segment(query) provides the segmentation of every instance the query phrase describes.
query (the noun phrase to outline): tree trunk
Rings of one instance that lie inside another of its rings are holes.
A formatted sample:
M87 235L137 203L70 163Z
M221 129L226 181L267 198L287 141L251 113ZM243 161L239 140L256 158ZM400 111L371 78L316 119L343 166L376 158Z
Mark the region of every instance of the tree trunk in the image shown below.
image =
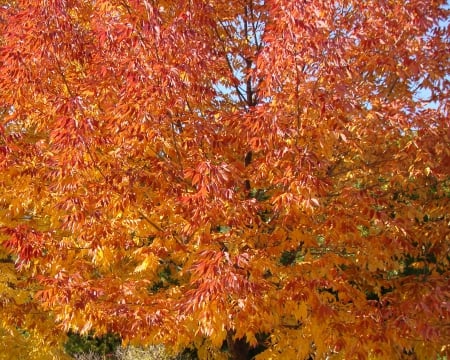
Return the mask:
M245 338L238 339L234 339L233 337L233 333L229 332L227 336L227 343L230 356L230 360L250 360L249 356L250 346L246 341Z

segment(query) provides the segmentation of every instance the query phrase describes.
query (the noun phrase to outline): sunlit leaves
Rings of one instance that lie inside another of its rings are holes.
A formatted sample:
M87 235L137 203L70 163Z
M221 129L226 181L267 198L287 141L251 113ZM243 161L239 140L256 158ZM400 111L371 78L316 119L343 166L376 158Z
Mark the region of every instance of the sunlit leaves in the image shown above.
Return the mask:
M1 287L25 327L36 328L32 310L48 312L47 320L60 330L116 332L127 341L197 347L200 357L219 359L224 348L236 359L258 349L258 358L396 358L407 352L424 359L443 351L448 339L446 297L448 292L449 212L448 60L447 11L441 2L345 1L105 1L76 1L21 1L1 8L0 77L0 241L9 262ZM5 324L17 325L4 309ZM244 346L246 354L235 354L237 343ZM23 276L22 288L12 281L15 276Z

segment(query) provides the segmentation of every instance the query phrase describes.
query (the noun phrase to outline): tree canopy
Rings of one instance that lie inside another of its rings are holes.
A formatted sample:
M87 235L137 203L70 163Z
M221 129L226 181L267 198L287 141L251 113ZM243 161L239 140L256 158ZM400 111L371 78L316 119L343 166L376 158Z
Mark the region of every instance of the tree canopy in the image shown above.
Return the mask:
M19 0L2 2L0 13L0 234L1 247L0 314L4 328L31 330L57 342L58 333L116 333L126 342L138 344L165 344L174 350L195 347L201 359L272 359L409 358L427 359L449 353L450 154L449 109L449 8L445 1L330 0L176 0Z

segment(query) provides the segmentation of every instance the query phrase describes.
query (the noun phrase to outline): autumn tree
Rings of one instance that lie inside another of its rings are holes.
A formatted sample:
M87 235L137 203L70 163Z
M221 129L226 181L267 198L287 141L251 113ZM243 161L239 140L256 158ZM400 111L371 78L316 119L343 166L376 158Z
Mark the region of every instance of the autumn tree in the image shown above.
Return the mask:
M18 273L15 268L13 258L0 247L0 360L20 359L27 360L51 360L68 358L62 350L62 344L65 339L65 335L56 329L54 320L49 312L44 310L33 299L33 294L36 289L29 280L30 274L26 271Z
M28 305L17 308L27 317L29 306L46 313L60 331L117 333L127 342L139 344L165 344L175 352L187 346L196 348L201 359L241 359L408 358L428 359L449 353L449 259L450 136L448 123L449 56L448 6L445 1L263 0L202 1L124 0L19 0L0 7L0 105L3 110L0 127L0 219L2 247L15 263L15 271L27 281ZM37 324L27 320L22 325L34 330ZM1 293L0 311L6 306L5 293ZM5 324L14 321L1 312Z

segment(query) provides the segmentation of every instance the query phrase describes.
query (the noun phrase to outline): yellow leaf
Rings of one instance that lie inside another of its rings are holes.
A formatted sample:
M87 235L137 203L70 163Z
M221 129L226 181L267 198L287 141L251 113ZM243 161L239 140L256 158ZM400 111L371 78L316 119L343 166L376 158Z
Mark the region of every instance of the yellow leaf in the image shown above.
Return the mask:
M143 262L136 267L134 271L135 273L142 272L146 270L151 270L149 271L155 272L158 265L158 259L153 254L149 254L144 260Z

